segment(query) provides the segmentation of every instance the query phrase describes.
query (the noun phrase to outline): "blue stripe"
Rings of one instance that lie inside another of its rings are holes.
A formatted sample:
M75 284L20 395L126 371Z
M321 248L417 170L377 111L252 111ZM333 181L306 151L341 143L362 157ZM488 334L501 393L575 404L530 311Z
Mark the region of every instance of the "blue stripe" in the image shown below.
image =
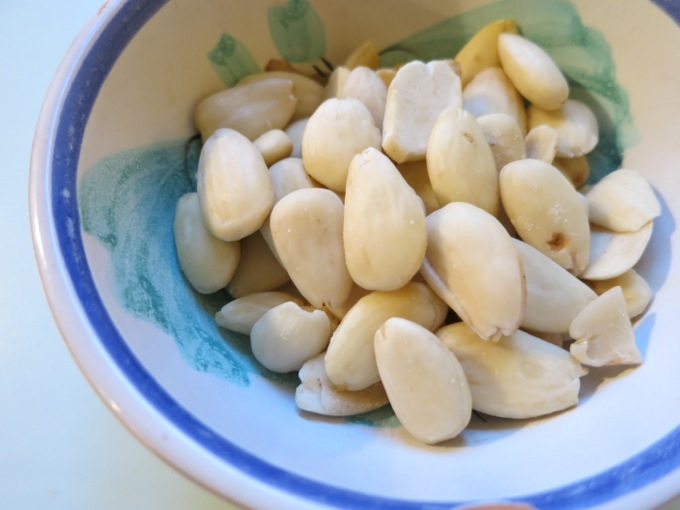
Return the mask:
M663 10L678 24L680 25L680 2L677 0L650 0L655 4Z
M88 266L80 230L76 189L76 171L85 128L100 88L118 57L142 26L165 4L167 0L128 1L104 30L84 59L65 100L57 131L53 159L51 203L61 254L75 290L91 323L104 347L120 369L144 397L152 405L180 430L215 455L251 476L277 488L311 500L343 508L408 509L447 509L464 502L450 501L427 501L405 502L395 499L375 497L336 488L289 473L249 454L199 422L158 385L130 350L112 322L98 293ZM680 426L652 446L627 461L600 474L548 492L528 495L515 499L530 502L542 509L573 509L613 500L663 477L680 465ZM676 21L680 23L680 1L652 0Z

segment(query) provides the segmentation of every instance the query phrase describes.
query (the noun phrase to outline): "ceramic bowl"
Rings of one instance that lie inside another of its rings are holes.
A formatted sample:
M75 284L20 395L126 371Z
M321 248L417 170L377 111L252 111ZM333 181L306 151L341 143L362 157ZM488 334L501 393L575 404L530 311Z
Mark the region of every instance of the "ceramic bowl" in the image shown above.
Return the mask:
M30 180L31 214L35 249L49 303L71 352L101 398L141 441L176 468L228 500L253 508L447 508L484 501L526 502L542 509L609 508L652 508L680 493L680 357L678 307L680 300L680 249L675 224L680 214L680 148L676 116L680 110L680 1L558 0L538 3L531 0L461 1L409 0L339 1L131 0L107 2L84 29L68 52L49 90L37 129ZM416 57L424 60L451 56L482 24L501 17L515 19L525 35L546 48L572 82L572 93L590 103L601 121L601 143L591 157L594 181L620 165L641 170L656 190L664 211L655 223L651 244L637 268L654 290L654 301L634 327L644 363L636 368L594 370L583 379L580 404L571 410L535 420L474 419L460 437L436 446L419 445L401 428L389 407L350 419L328 419L301 414L294 405L295 376L274 376L251 358L247 337L218 329L212 316L227 300L225 293L199 296L184 282L174 250L172 224L177 197L191 189L197 151L192 112L200 99L261 68L273 57L322 66L339 63L355 47L370 38L380 50L385 66Z

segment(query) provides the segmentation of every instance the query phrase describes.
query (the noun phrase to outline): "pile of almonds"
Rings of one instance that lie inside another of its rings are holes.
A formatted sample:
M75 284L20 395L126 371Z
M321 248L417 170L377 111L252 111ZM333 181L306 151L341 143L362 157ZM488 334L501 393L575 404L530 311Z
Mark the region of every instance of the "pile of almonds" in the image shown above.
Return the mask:
M617 169L592 187L585 184L590 170L586 156L598 144L597 118L586 104L569 98L569 84L548 53L521 35L512 20L500 20L483 27L452 60L413 61L394 69L382 69L373 44L362 45L323 82L291 68L264 71L205 99L196 108L195 121L204 141L199 162L196 192L181 197L175 215L175 238L181 270L197 292L212 293L225 287L234 298L215 315L219 326L250 335L253 356L268 369L283 373L297 371L301 382L294 398L299 409L334 417L363 413L390 403L405 429L424 443L436 443L458 435L468 424L473 410L505 418L531 418L566 409L577 404L581 377L590 367L641 363L630 320L645 311L653 292L634 267L648 244L660 206L650 185L635 169Z

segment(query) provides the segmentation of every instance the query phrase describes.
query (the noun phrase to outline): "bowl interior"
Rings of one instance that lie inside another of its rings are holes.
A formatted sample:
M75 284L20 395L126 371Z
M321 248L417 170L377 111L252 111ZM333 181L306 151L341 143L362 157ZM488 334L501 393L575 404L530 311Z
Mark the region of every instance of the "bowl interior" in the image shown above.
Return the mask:
M83 44L61 102L46 179L51 187L47 202L54 223L55 253L63 270L58 277L72 290L74 305L95 338L67 339L87 375L105 396L129 391L134 397L121 399L123 419L163 456L216 491L249 504L261 504L264 491L314 504L332 502L337 506L416 507L426 502L437 508L480 499L527 500L542 508L575 507L615 500L673 473L680 459L677 389L670 384L680 357L674 338L677 322L672 311L678 295L677 241L673 235L680 201L675 164L679 155L667 109L677 106L678 69L668 65L680 49L680 32L672 19L651 2L630 2L621 16L601 15L617 8L617 2L553 1L538 8L529 0L438 2L434 1L316 2L292 0L282 3L172 0L115 4L91 26L92 39ZM297 376L272 374L252 359L247 337L217 328L212 316L230 298L224 293L201 297L184 281L175 255L172 227L175 203L182 194L193 189L199 146L191 117L198 100L261 68L274 57L324 69L337 64L357 45L370 38L381 51L382 64L450 57L485 22L514 17L524 34L547 49L569 78L573 96L587 102L599 116L602 139L591 159L594 180L621 166L640 169L653 185L664 207L649 248L638 268L655 290L655 301L636 326L636 337L645 361L639 368L594 370L583 381L581 405L564 413L530 421L473 418L471 425L456 439L435 447L416 444L400 427L389 407L349 419L314 418L296 411L293 398ZM175 449L159 444L154 425L167 431L187 444ZM236 493L233 477L255 481L259 494ZM99 354L81 355L88 341L99 345ZM206 461L219 470L210 478L199 465ZM99 369L110 373L100 385ZM95 371L92 356L100 357Z

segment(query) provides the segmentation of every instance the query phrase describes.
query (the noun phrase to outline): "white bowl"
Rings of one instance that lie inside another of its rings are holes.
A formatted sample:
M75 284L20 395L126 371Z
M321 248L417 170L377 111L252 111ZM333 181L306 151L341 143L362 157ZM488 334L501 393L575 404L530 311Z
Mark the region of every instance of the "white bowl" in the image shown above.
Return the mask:
M263 508L448 508L479 501L524 501L541 508L652 508L680 493L680 347L677 341L680 274L675 218L680 217L680 146L677 142L680 71L680 1L629 0L533 2L529 0L473 1L391 0L331 2L292 0L277 8L264 1L131 0L107 3L73 43L49 90L36 132L30 183L31 213L35 248L50 305L69 348L100 397L140 440L179 470L219 494L244 506ZM635 329L644 364L627 370L594 370L584 379L579 407L534 421L474 420L461 437L436 447L414 443L387 409L351 420L314 418L297 412L293 401L294 377L274 377L249 356L247 338L217 330L211 316L226 296L202 298L191 291L181 276L173 248L172 221L176 199L192 185L184 167L196 161L191 114L198 100L274 57L324 58L337 65L355 45L372 38L388 63L405 55L425 59L447 56L485 22L498 17L514 17L526 35L546 47L576 85L574 91L598 110L605 135L593 162L596 172L608 171L623 156L622 166L640 169L656 189L663 207L648 251L638 267L654 289L655 299ZM464 17L438 24L466 10ZM309 43L300 50L300 35Z

